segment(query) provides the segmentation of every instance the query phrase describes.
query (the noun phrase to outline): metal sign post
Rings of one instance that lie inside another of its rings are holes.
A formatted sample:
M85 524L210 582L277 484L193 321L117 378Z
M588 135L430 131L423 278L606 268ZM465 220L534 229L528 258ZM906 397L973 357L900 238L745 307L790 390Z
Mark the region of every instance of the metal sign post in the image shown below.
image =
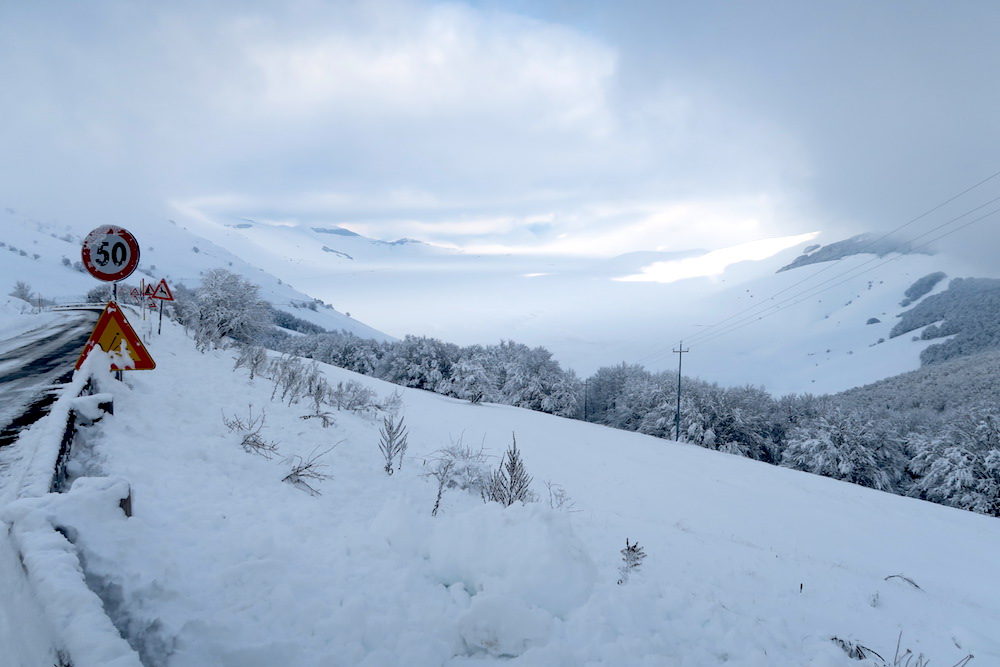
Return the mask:
M162 333L163 306L165 301L173 301L174 299L172 293L167 284L165 279L161 279L157 286L153 289L149 295L150 299L157 299L160 301L159 306L159 315L158 336Z

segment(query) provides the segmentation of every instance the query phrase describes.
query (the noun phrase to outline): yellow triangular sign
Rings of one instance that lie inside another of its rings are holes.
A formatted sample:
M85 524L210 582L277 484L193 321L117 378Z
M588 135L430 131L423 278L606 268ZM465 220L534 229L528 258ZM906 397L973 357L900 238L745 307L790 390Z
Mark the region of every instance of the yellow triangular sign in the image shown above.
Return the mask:
M86 344L74 368L79 370L90 351L95 347L99 347L113 357L110 370L151 370L155 368L154 361L116 303L110 300L101 315L90 338Z

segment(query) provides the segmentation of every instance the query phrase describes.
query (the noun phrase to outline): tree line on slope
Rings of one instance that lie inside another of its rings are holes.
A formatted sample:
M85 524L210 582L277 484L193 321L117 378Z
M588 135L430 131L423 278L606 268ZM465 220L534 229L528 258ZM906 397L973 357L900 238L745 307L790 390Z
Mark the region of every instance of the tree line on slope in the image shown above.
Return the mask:
M946 290L926 297L909 310L901 314L900 321L891 329L890 338L906 334L922 328L919 338L923 340L947 339L926 348L921 354L921 363L927 365L1000 347L1000 320L996 317L1000 309L1000 280L981 278L956 278L951 281Z
M680 441L842 480L888 492L907 495L1000 517L1000 392L989 379L1000 370L1000 353L951 362L833 396L793 395L776 398L758 387L728 387L684 377L680 406ZM407 387L418 388L469 401L501 403L665 438L673 438L677 401L677 374L669 372L653 373L638 365L621 364L602 368L584 382L558 364L547 349L510 342L462 347L429 337L408 336L401 341L379 342L341 332L276 334L268 306L258 298L256 286L222 269L208 273L198 290L175 289L177 319L190 330L199 349L225 345L228 337L248 345L264 342L273 350L331 364Z

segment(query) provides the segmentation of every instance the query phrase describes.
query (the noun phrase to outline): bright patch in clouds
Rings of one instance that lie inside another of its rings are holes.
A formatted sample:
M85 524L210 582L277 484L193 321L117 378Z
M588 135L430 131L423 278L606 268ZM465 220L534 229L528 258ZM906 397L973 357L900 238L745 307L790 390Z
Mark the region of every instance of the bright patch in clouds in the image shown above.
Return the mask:
M644 268L641 273L614 279L619 281L668 283L690 278L714 276L722 274L728 266L744 261L759 261L772 256L783 250L813 239L820 233L818 231L804 234L758 240L713 251L699 257L667 262L658 262Z

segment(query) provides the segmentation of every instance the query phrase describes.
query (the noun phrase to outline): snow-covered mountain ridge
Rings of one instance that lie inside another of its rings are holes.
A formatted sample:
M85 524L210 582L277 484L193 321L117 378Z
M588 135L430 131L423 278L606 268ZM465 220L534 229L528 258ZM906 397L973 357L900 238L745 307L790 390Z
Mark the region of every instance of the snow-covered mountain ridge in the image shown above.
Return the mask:
M815 245L806 248L802 254L790 263L782 267L778 271L785 271L812 264L839 260L852 255L863 254L873 254L881 258L894 253L903 254L920 251L914 249L911 243L884 237L878 237L871 233L857 235L850 238L825 245ZM923 254L934 254L927 250L923 250Z

